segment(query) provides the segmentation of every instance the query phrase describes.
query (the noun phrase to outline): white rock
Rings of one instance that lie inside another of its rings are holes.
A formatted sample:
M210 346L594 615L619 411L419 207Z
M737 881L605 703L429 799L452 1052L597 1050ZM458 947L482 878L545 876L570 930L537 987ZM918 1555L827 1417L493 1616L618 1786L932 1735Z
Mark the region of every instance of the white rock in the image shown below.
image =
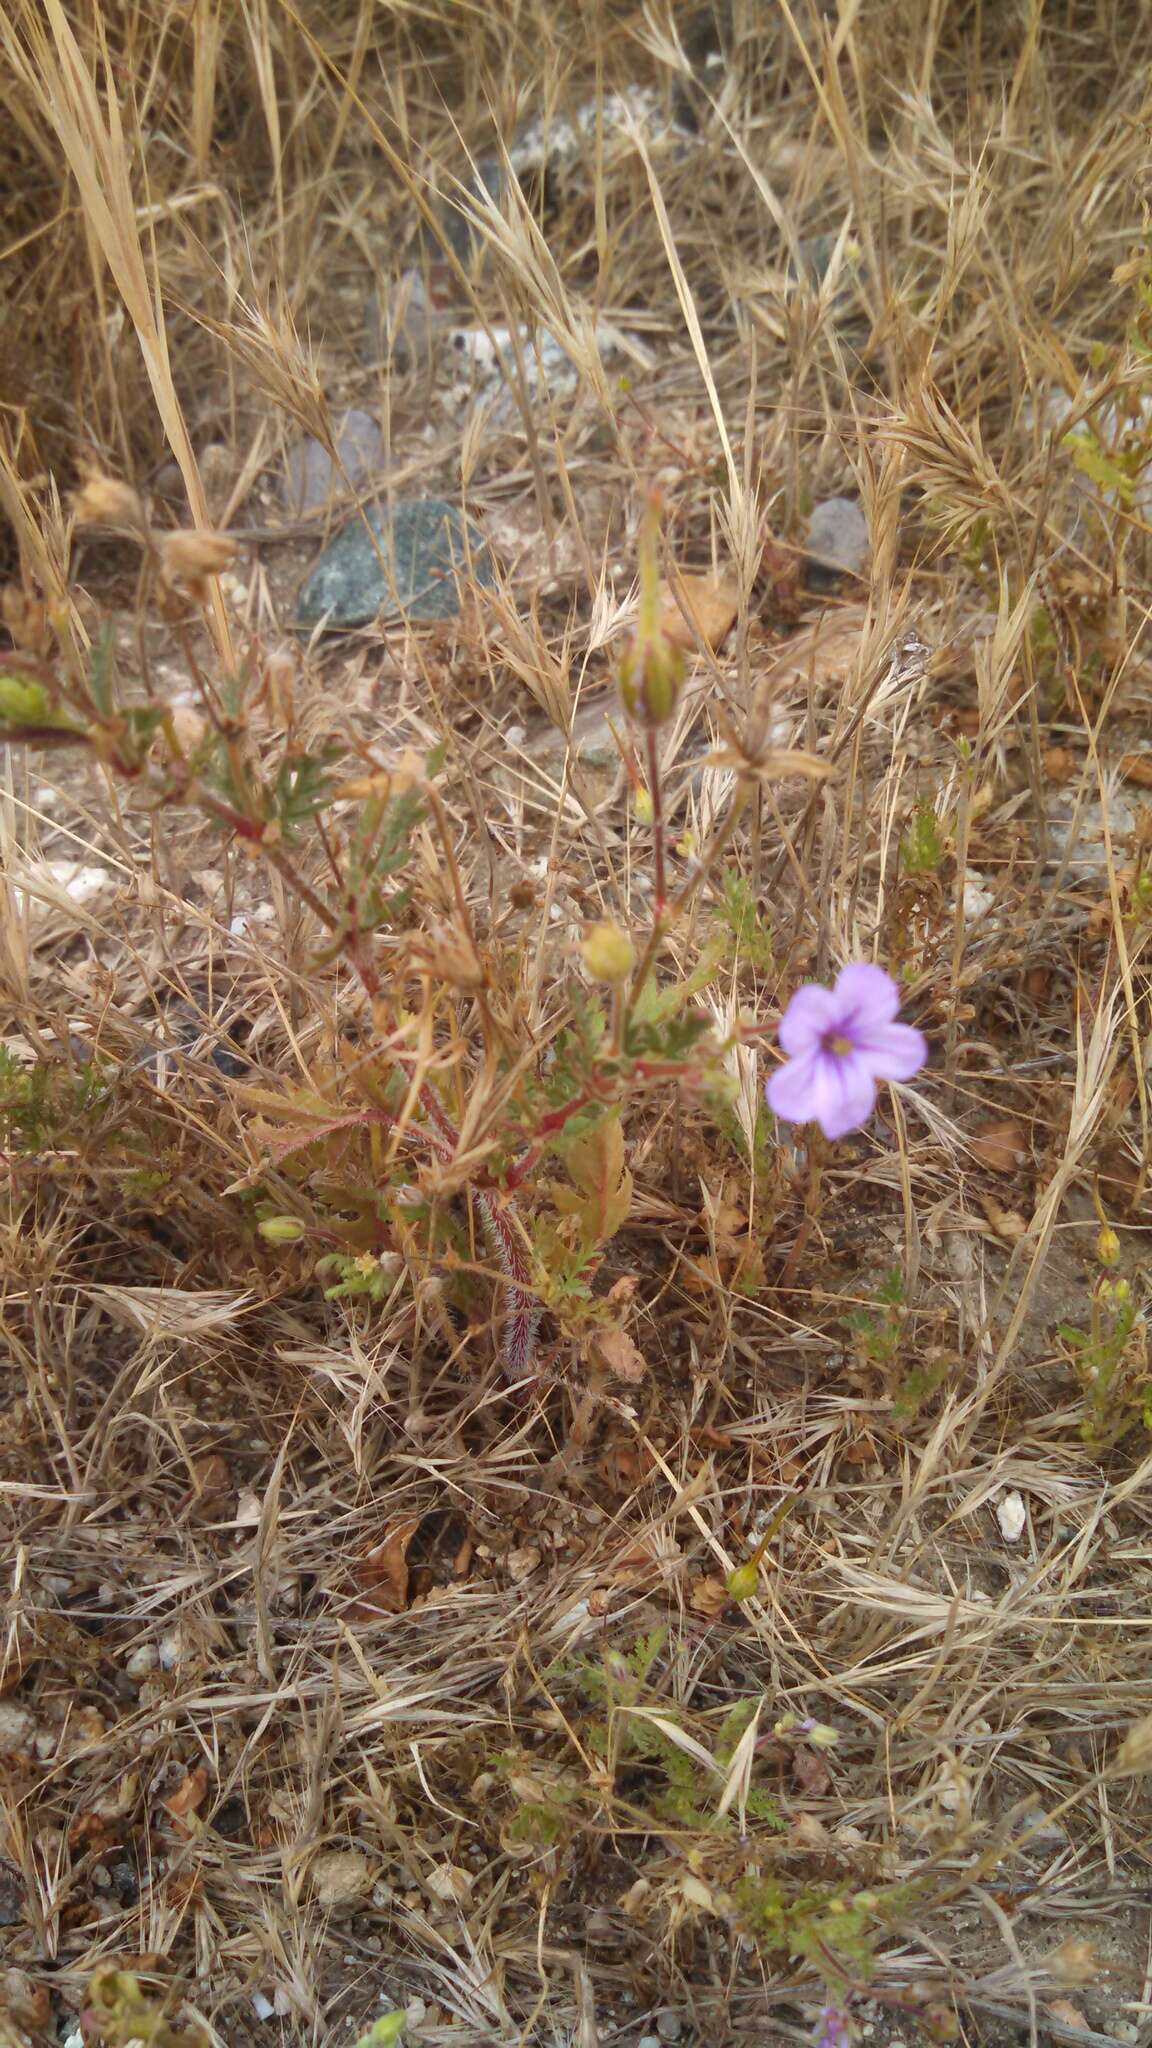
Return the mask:
M856 500L838 496L817 503L811 514L806 544L807 565L806 572L810 587L825 588L828 581L835 582L841 574L861 575L870 553L869 529L860 506Z
M969 921L975 921L986 915L994 901L994 895L986 886L983 878L973 871L968 871L965 876L963 888L963 909L965 918Z
M159 1663L159 1653L156 1643L149 1641L141 1644L131 1651L125 1661L125 1671L130 1678L141 1679L156 1669Z
M35 1723L33 1715L25 1709L0 1699L0 1754L11 1754L25 1748L31 1739Z
M521 1584L530 1577L541 1564L541 1551L533 1546L523 1546L509 1551L506 1560L509 1576L514 1584Z
M997 1506L997 1520L1005 1542L1014 1543L1019 1540L1027 1525L1027 1512L1024 1501L1019 1491L1013 1490L1003 1496Z
M262 1992L258 1990L251 1994L251 2004L256 2018L261 2021L265 2021L275 2016L275 2007L273 2001Z
M166 1671L172 1670L180 1663L183 1653L183 1643L181 1630L178 1625L168 1631L161 1637L158 1647L158 1656L160 1667Z
M13 892L17 908L22 910L27 903L32 914L42 916L62 907L61 897L82 908L95 901L113 888L113 878L109 870L100 866L65 860L55 860L39 864L28 872L27 886L14 885Z

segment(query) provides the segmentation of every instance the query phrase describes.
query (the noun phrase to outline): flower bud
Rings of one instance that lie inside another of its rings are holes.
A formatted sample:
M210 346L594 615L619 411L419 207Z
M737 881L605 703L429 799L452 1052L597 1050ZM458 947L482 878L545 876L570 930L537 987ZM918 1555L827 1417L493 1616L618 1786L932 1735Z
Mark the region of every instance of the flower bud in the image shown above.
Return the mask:
M44 723L51 718L51 707L43 685L3 671L0 675L0 717L13 724L29 725Z
M1110 1225L1104 1224L1099 1231L1095 1248L1097 1260L1102 1266L1113 1267L1119 1262L1120 1252L1120 1241L1117 1233Z
M593 981L618 986L626 982L635 964L635 949L629 936L621 927L610 921L603 921L590 926L581 948L585 970Z
M306 1235L306 1227L300 1219L289 1215L274 1215L263 1219L257 1225L259 1233L268 1243L279 1245L289 1244L299 1240Z
M750 1559L735 1568L728 1574L726 1585L729 1597L736 1602L743 1603L756 1595L759 1585L759 1572L756 1563Z
M839 1732L829 1725L813 1722L806 1732L808 1742L819 1750L834 1747L840 1740Z
M651 729L664 723L674 712L684 675L684 657L663 628L658 554L659 496L654 492L649 495L640 537L639 558L640 591L636 631L619 659L618 684L622 706L630 719Z
M625 649L619 661L618 686L622 705L629 718L643 726L656 727L666 722L675 710L684 676L684 657L657 628L652 634L638 632Z

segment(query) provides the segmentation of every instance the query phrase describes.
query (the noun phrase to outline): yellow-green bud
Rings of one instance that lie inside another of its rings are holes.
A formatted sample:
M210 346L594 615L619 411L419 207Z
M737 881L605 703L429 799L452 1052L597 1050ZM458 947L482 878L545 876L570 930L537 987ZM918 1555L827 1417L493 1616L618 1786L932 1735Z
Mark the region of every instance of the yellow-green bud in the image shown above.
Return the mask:
M806 1731L807 1741L813 1746L819 1749L831 1748L839 1742L839 1732L834 1728L826 1724L814 1723Z
M592 925L583 940L582 957L585 969L592 980L615 986L623 984L632 972L636 958L635 949L629 936L621 927L609 920Z
M683 653L673 646L657 626L654 631L638 633L626 647L619 661L618 685L622 705L630 720L648 727L656 727L666 722L675 710L685 672Z
M1112 1267L1118 1263L1120 1255L1120 1242L1117 1232L1108 1224L1101 1226L1096 1242L1096 1256L1101 1266Z
M257 1226L260 1235L268 1242L274 1244L288 1244L300 1240L306 1233L306 1226L298 1218L287 1215L276 1215L262 1219Z
M726 1583L727 1591L731 1600L741 1603L755 1597L759 1587L759 1572L757 1564L750 1559L729 1572Z
M6 672L0 674L0 717L17 724L42 724L51 717L51 709L45 688L37 683Z
M651 826L654 820L654 805L651 791L644 785L639 785L636 789L634 799L634 813L638 823L646 827Z

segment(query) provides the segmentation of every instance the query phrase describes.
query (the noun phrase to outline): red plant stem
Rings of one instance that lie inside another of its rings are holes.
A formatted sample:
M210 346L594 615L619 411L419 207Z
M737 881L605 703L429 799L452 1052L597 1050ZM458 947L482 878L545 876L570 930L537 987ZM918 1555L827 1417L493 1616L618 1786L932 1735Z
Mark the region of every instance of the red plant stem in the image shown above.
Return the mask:
M653 814L654 871L655 895L654 915L657 925L663 917L667 904L663 798L657 729L650 725L645 732L649 789Z

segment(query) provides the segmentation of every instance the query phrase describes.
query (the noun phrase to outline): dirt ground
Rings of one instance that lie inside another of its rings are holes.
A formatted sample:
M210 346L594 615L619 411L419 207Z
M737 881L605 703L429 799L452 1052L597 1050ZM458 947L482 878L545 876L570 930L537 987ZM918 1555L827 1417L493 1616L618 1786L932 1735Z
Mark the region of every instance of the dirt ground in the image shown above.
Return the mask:
M619 5L89 5L0 0L9 134L0 144L0 729L0 1585L0 2048L348 2043L393 2011L406 2048L1064 2042L1152 2045L1148 973L1152 872L1147 464L1152 448L1146 9L1134 2ZM838 1141L770 1118L763 1095L790 992L859 958L891 970L929 1062ZM392 601L349 631L300 628L301 586L345 527L422 499L457 508L486 548L438 623ZM652 746L625 679L649 532L683 673ZM813 515L840 498L848 560L812 562ZM329 481L305 514L284 481L311 441ZM622 978L597 974L588 932L608 920L630 956ZM340 438L349 406L379 435L363 473Z

